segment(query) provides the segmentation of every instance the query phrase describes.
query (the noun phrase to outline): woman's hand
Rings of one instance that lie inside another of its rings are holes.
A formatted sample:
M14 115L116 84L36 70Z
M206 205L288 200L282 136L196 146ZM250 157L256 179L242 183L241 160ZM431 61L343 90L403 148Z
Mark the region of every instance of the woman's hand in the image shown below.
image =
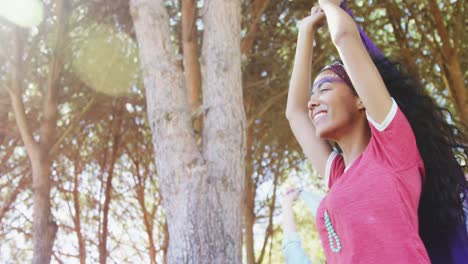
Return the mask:
M318 2L320 6L322 6L328 4L332 4L338 6L340 6L343 1L344 0L319 0Z
M323 24L325 17L325 15L322 9L318 6L315 6L311 8L311 14L303 19L300 24L300 30L304 30L308 32L313 32Z

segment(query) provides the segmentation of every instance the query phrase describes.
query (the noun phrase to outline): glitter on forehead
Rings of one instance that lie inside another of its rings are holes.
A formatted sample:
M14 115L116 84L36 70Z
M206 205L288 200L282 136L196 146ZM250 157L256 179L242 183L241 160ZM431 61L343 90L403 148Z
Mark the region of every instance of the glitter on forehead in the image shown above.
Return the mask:
M330 74L325 74L318 77L314 82L312 86L315 87L317 84L322 82L322 80L327 79L342 79L339 76L333 73L328 73Z
M338 76L333 74L325 74L327 75L323 75L317 80L316 80L312 86L310 93L310 95L314 94L314 89L319 88L324 84L327 83L345 83L345 81Z
M323 74L325 75L321 75L320 78L320 79L328 77L329 78L336 77L340 77L338 75L334 74Z

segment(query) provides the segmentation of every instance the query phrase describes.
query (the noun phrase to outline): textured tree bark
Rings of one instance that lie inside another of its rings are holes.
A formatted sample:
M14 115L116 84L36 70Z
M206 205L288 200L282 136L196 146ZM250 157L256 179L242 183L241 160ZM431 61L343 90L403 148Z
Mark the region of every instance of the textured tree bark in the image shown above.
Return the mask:
M191 122L191 112L188 106L189 101L183 79L183 73L176 61L174 49L170 40L168 17L163 0L131 0L131 12L140 49L140 62L144 74L149 122L153 133L157 171L160 178L160 186L167 217L170 240L167 255L167 263L242 263L242 214L241 205L244 183L245 126L241 80L240 30L240 1L204 1L204 38L202 50L202 86L204 111L203 148L198 148Z
M245 116L242 91L240 36L241 14L240 1L206 1L204 8L204 34L202 52L203 100L204 106L207 110L204 121L203 138L203 155L208 166L207 178L203 184L202 192L207 194L201 204L212 214L201 214L209 225L202 225L202 237L211 238L208 243L202 243L203 259L212 260L212 263L241 263L242 239L242 201L244 185L245 161Z

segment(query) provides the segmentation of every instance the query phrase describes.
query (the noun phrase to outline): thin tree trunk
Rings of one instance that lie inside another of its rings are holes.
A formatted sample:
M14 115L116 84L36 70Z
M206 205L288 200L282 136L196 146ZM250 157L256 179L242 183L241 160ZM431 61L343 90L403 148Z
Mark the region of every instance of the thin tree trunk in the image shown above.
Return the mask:
M272 196L269 207L269 220L268 225L266 229L264 240L264 242L259 256L257 260L256 259L256 263L262 263L266 249L268 241L273 239L272 237L274 232L273 225L273 218L275 209L276 201L276 197L279 178L280 173L276 172L274 174L273 189ZM271 249L270 247L270 251L271 253Z
M77 155L75 158L75 170L74 181L73 192L74 216L75 231L76 233L78 242L79 254L80 264L86 264L86 246L84 238L81 229L81 215L80 196L78 188L79 188L79 176L82 170L79 160L80 157Z
M247 264L255 264L255 256L254 237L253 230L255 222L255 215L254 211L255 203L255 186L253 185L252 174L253 170L251 147L252 149L253 135L253 122L249 122L258 116L256 114L252 114L252 116L247 123L246 157L245 182L245 188L243 208L244 220L244 230L245 238L246 256ZM257 34L260 18L269 4L270 0L255 0L249 29L241 44L241 53L245 56L249 56ZM251 101L250 99L247 108L251 106Z
M143 216L143 222L148 239L148 243L150 262L152 264L156 264L156 259L157 251L155 247L154 239L153 234L153 220L154 218L152 212L156 211L159 205L159 204L153 205L153 209L151 213L146 206L145 196L146 178L148 174L148 167L144 165L143 176L140 172L140 163L137 157L130 156L135 167L134 173L135 188L136 194L136 198L140 206Z
M251 151L253 139L253 126L249 126L247 134L247 143L246 166L245 185L244 208L244 215L245 237L246 256L247 264L255 264L255 255L254 238L253 229L255 222L255 215L254 211L255 201L255 187L253 183L252 176L253 169L252 168L253 164L252 163Z
M199 150L191 124L190 108L186 105L189 101L183 81L183 75L174 55L174 48L170 40L169 19L162 0L132 0L131 11L139 44L140 60L144 74L148 109L148 116L153 135L156 163L167 220L170 238L167 259L167 263L242 263L242 216L241 203L244 181L245 127L245 114L243 108L241 80L240 45L240 1L204 1L204 38L202 52L203 86L204 119L202 152Z
M201 100L201 71L198 59L199 56L196 29L196 15L197 13L196 0L182 0L182 32L183 54L183 61L185 78L185 82L188 92L191 109L193 115L193 128L199 136L201 134L202 124L202 116L197 113L202 103Z
M54 44L52 57L49 66L49 72L47 84L44 90L43 115L39 132L39 141L35 140L29 127L22 98L22 79L21 75L22 65L22 47L24 39L20 38L20 34L17 30L15 48L15 60L12 67L12 83L9 92L12 103L13 110L18 128L26 149L31 163L32 171L33 205L33 258L32 263L37 264L51 263L52 250L58 227L54 220L51 210L50 191L51 188L50 169L52 162L49 151L51 147L56 140L56 124L58 113L57 93L60 82L61 72L63 68L63 46L67 22L65 13L67 10L64 6L62 0L57 0L55 9L57 20L56 34L57 38Z
M152 264L156 264L156 256L157 252L155 246L153 235L153 225L152 223L153 219L147 209L145 204L145 200L144 185L142 186L138 186L137 193L137 198L143 213L143 219L145 228L148 238L150 263Z
M468 128L468 101L467 90L465 86L463 75L461 70L459 60L454 53L449 58L444 60L443 69L448 81L449 85L449 91L457 111L460 117L461 122Z
M101 233L99 247L99 254L100 264L105 264L107 261L108 252L107 247L108 230L108 226L109 212L112 195L112 188L113 190L112 182L114 174L114 169L116 161L118 156L118 152L120 143L120 137L121 121L122 119L120 110L119 108L119 113L116 114L113 119L112 134L113 134L112 138L113 142L112 147L112 153L108 171L107 175L105 191L105 197L103 211L102 231ZM117 103L117 107L121 108L120 104Z

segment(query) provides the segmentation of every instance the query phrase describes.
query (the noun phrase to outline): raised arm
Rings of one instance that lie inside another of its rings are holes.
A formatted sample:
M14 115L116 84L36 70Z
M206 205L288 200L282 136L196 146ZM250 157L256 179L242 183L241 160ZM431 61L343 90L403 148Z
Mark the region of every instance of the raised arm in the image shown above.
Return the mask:
M317 6L311 9L311 15L305 18L301 23L299 31L293 69L289 89L286 111L286 115L289 121L292 130L295 136L302 148L305 154L317 171L325 178L325 169L327 160L332 150L326 141L315 136L315 129L311 121L308 116L308 112L307 103L310 97L309 93L311 86L312 53L315 31L323 20L325 15Z
M356 24L349 14L344 11L340 6L342 0L319 0L319 4L325 13L330 33L332 40L338 51L347 73L356 91L363 103L369 116L378 123L382 123L390 110L392 101L378 70L371 58L362 41Z

